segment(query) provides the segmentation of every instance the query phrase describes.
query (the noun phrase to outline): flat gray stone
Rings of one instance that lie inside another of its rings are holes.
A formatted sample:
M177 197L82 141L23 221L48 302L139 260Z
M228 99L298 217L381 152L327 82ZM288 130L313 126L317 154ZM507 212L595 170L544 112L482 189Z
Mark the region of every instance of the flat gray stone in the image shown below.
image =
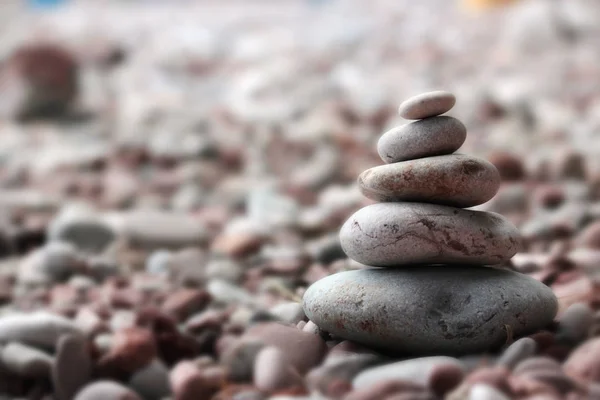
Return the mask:
M372 269L341 272L322 279L308 288L303 299L304 309L308 317L322 329L340 337L383 350L422 355L433 354L468 354L496 348L505 343L507 338L506 326L510 326L514 336L528 335L544 327L553 320L558 308L557 300L551 289L530 277L510 271L478 266L423 266L416 268L390 269Z
M456 358L444 356L433 356L431 357L424 357L405 360L369 368L357 375L352 381L353 389L364 389L389 380L400 380L414 382L425 386L429 386L432 373L440 366L451 366L465 373L465 369L461 362Z
M54 362L52 367L51 376L57 400L69 400L74 398L76 393L92 379L92 360L88 350L87 341L83 335L62 335L57 342L57 349Z
M439 115L447 112L453 108L456 102L456 98L452 93L445 91L431 91L414 96L401 103L398 109L399 115L403 118L413 120L422 119Z
M417 264L498 264L508 260L520 249L520 234L515 226L499 214L467 210L447 206L419 203L380 203L367 206L357 211L345 222L340 231L340 240L345 253L351 258L365 265L395 267Z
M377 151L383 161L387 163L391 163L439 155L451 154L460 148L466 139L466 127L458 120L451 117L444 116L425 119L400 126L385 132L380 138L377 145Z
M381 202L422 202L440 204L458 207L470 207L485 203L496 194L500 186L500 174L494 165L481 158L460 154L436 156L373 167L363 172L358 179L359 188L366 197Z
M32 313L8 315L0 318L0 343L5 343L15 341L35 347L45 349L54 349L60 336L64 334L83 334L74 322L64 317L52 314L42 311Z

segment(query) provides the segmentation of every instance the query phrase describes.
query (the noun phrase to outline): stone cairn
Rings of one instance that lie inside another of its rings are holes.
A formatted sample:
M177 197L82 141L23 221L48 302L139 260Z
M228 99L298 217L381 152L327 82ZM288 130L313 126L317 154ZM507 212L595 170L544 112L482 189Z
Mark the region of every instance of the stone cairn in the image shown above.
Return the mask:
M516 227L503 217L495 213L463 209L485 203L494 197L500 187L500 174L493 164L476 157L455 153L466 140L466 128L458 119L441 115L451 110L456 101L454 94L437 90L410 98L400 105L399 113L404 119L417 120L384 133L378 143L378 152L385 164L365 171L357 178L362 194L378 202L360 209L345 222L340 231L341 244L346 254L366 268L338 273L319 280L306 290L303 301L306 315L323 330L337 337L351 340L376 348L393 352L415 354L465 354L496 349L514 337L530 334L550 324L557 313L557 300L550 288L527 276L497 266L510 260L520 247L520 235Z

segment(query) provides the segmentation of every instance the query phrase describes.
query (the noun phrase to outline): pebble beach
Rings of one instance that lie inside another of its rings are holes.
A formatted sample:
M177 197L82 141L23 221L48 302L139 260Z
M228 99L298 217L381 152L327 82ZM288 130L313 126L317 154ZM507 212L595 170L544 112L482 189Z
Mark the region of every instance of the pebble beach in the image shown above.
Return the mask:
M231 0L118 1L73 0L40 6L9 0L0 3L0 399L65 400L561 400L600 399L600 51L600 4L593 0L450 1L444 0L251 1Z

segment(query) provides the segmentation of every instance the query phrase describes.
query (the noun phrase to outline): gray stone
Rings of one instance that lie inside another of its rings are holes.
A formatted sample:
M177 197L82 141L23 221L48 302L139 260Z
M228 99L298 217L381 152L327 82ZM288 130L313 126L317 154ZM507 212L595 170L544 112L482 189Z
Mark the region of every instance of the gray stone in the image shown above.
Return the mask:
M64 281L83 268L83 259L74 246L68 243L60 242L49 242L44 246L34 251L22 260L18 273L18 280L20 284L35 285L49 283L59 281Z
M171 390L169 380L169 370L160 360L155 360L145 367L135 372L135 373L130 379L129 386L145 399L152 400L160 400L167 397L171 394Z
M87 341L83 336L77 335L63 335L58 341L55 361L52 366L52 372L51 376L57 399L60 400L69 400L74 398L75 394L91 380L92 376L92 362L87 345Z
M152 274L163 275L167 275L170 271L170 264L173 258L173 254L167 250L156 250L150 254L146 261L145 265L145 269L147 273Z
M107 222L133 245L149 249L172 248L182 248L188 246L198 246L204 244L208 238L208 232L203 225L184 213L147 210L139 210L107 216Z
M304 308L308 317L322 329L340 337L378 348L416 354L465 354L494 348L504 343L507 337L506 326L510 326L515 336L526 335L544 327L552 321L557 311L558 303L551 289L529 277L511 271L475 266L422 266L418 268L390 269L375 269L341 272L320 280L308 288L304 296Z
M364 389L377 384L390 380L400 380L413 382L428 387L433 374L440 366L451 366L458 371L464 371L464 367L459 360L452 357L440 356L432 356L405 360L366 369L355 377L352 382L354 389Z
M330 384L337 381L350 382L354 379L354 377L364 370L375 365L382 363L383 358L372 354L347 354L330 358L322 365L314 369L306 376L306 380L309 390L314 391L318 391L325 395Z
M594 310L585 303L576 303L569 306L559 318L559 322L558 329L556 334L557 340L564 342L571 345L579 343L587 338L594 322Z
M205 275L208 280L219 279L233 283L239 282L243 276L244 272L243 266L239 263L229 258L223 258L219 259L215 259L208 262L205 268Z
M16 341L36 347L42 348L54 349L59 337L64 334L81 334L81 332L74 322L61 316L40 311L35 313L8 315L0 318L0 343L4 343Z
M474 211L439 205L415 203L380 203L367 206L354 213L343 225L340 232L340 238L343 249L349 257L363 264L373 266L400 266L410 264L433 263L456 264L498 264L508 260L520 249L520 236L517 228L499 214Z
M466 127L457 119L445 116L431 118L403 125L392 129L384 133L380 138L377 145L377 150L382 160L387 163L391 163L432 156L450 154L459 149L466 139Z
M240 339L226 349L221 358L221 364L227 367L229 371L228 379L235 382L242 382L251 380L254 372L255 359L265 344L257 339L250 340Z
M504 367L511 370L522 361L534 355L537 350L537 343L532 339L527 336L516 341L506 348L500 357L496 362L496 365Z
M276 305L272 307L268 312L272 314L277 317L280 321L292 324L296 324L304 320L305 316L304 311L301 304L297 302L285 302Z
M485 203L497 193L500 185L500 175L495 166L487 161L476 157L460 154L453 154L423 158L373 167L363 172L358 178L358 183L362 193L370 199L382 202L420 202L441 204L459 207L470 207Z
M114 400L143 400L137 394L126 387L116 382L110 381L97 381L90 384L83 388L74 398L74 400L105 400L109 399Z
M92 252L100 252L113 242L116 238L115 232L97 215L91 210L75 206L71 206L61 210L60 214L53 220L48 229L48 238L52 241L62 241L71 243L79 249Z
M9 370L20 376L31 378L45 379L49 377L51 368L53 361L53 357L39 350L22 344L17 342L11 342L3 348L0 353L1 364Z
M399 115L403 118L413 120L422 119L439 115L447 112L454 107L456 100L455 96L451 93L446 91L432 91L414 96L401 103L398 109Z

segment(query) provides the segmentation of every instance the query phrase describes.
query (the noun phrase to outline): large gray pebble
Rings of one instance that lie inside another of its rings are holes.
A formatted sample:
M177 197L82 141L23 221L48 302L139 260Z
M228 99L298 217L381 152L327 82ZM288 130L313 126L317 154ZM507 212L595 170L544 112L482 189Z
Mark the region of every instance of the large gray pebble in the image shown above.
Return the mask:
M55 390L56 396L58 400L71 400L79 390L87 384L91 380L92 374L92 362L87 344L87 340L81 335L63 335L58 341L55 361L52 367L52 379Z
M515 226L499 214L459 209L447 206L417 203L380 203L367 206L354 213L343 225L340 232L340 238L343 249L349 257L363 264L373 266L400 266L410 264L434 263L455 264L498 264L508 260L520 249L520 234Z
M88 385L75 395L74 400L109 400L107 399L116 400L142 400L137 394L126 387L116 382L110 381L97 381Z
M447 112L453 108L456 102L456 98L452 93L445 91L431 91L414 96L401 103L398 109L398 113L402 118L416 120L436 116Z
M60 336L64 334L82 334L79 328L70 320L63 317L45 312L33 312L35 313L10 315L0 318L0 343L5 343L15 341L41 348L54 349Z
M150 400L160 400L169 396L171 393L169 378L169 370L160 360L155 360L145 367L135 372L129 382L129 386L145 399Z
M49 283L59 281L63 281L78 271L82 266L82 258L74 246L68 243L60 242L49 242L43 247L36 250L23 259L19 267L18 276L19 283L29 285L36 285Z
M504 343L507 338L506 326L510 326L513 334L519 336L534 332L551 322L557 311L557 300L551 289L531 278L511 271L483 267L447 266L424 266L417 268L391 269L375 269L341 272L322 279L308 288L304 296L304 308L307 316L321 328L337 336L378 348L416 354L466 354L493 348Z
M466 128L458 119L444 116L430 118L396 127L384 133L380 138L377 145L377 150L382 160L387 163L391 163L432 156L451 154L460 148L466 139Z
M103 250L112 242L116 239L116 235L112 228L102 220L99 216L94 214L91 210L81 209L78 207L69 207L61 211L61 212L51 223L48 229L48 238L53 241L62 241L71 243L79 249L94 252L99 252Z
M20 376L31 378L49 378L50 372L53 361L53 357L35 348L30 347L17 342L11 342L3 348L0 353L0 358L4 366L9 370Z
M359 374L353 379L352 384L355 389L363 389L390 380L400 380L414 382L425 386L429 386L432 375L437 368L449 366L459 371L464 371L464 367L459 360L452 357L440 356L435 356L431 357L425 357L406 360L380 366L369 368Z
M485 203L495 195L500 185L500 174L494 165L480 158L460 154L429 157L373 167L363 172L357 180L362 193L368 198L382 202L422 202L440 204L459 207L470 207Z
M182 248L188 246L196 246L201 245L207 241L208 237L208 232L204 226L187 215L182 213L157 211L151 210L139 210L120 214L107 215L106 220L113 228L130 241L131 244L141 247L150 249L173 248Z

